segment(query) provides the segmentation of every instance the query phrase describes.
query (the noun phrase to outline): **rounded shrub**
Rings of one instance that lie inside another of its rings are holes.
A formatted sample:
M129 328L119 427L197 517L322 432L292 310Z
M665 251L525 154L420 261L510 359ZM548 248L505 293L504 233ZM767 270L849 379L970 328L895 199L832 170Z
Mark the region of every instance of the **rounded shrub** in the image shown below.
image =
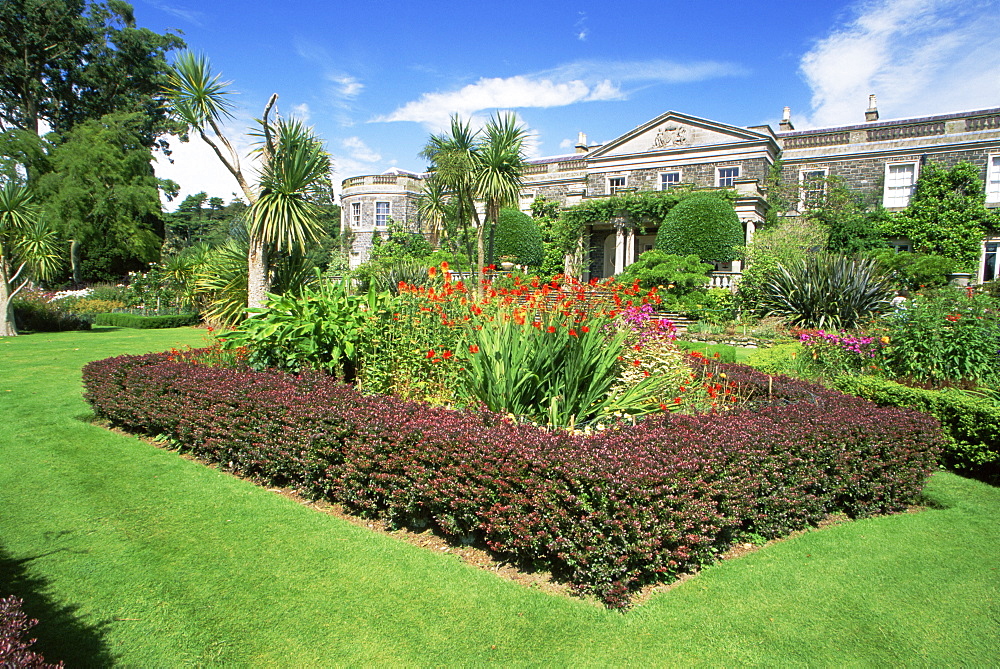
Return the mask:
M722 198L712 195L694 195L680 201L666 216L657 234L655 248L672 254L685 256L695 254L705 262L728 262L737 258L737 249L745 242L742 226L732 205Z
M534 266L540 265L544 259L544 252L541 234L534 219L518 210L506 208L501 209L495 229L494 248L494 257L498 259L511 257L516 264Z

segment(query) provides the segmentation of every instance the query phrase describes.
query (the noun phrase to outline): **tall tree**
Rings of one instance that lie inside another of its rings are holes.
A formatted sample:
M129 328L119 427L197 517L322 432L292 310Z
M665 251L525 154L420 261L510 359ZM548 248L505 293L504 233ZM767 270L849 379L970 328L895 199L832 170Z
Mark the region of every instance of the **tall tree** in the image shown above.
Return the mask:
M528 132L518 123L515 113L506 113L493 116L484 128L483 138L475 153L475 189L477 196L485 202L485 225L490 231L492 239L501 208L517 206L523 182L522 175L525 164L525 158L523 144ZM477 235L477 249L480 268L480 280L484 278L485 251L484 244L484 231L481 227Z
M145 120L141 113L117 113L81 123L51 145L48 157L49 170L33 180L33 188L41 201L41 208L46 220L52 221L65 240L75 240L80 250L80 265L74 267L74 280L112 280L130 271L143 269L145 263L158 261L163 232L159 194L160 181L155 177L150 164L150 151L143 143Z
M480 289L485 275L485 232L496 224L500 208L516 204L520 193L525 159L523 144L527 134L513 113L493 115L481 133L472 131L468 121L462 122L458 116L452 116L449 133L432 136L421 154L432 162L432 169L454 196L461 221L467 221L471 218L476 228L476 252L479 267ZM476 199L485 203L485 221L481 221L476 206Z
M8 181L0 190L0 337L17 335L12 306L12 299L34 279L45 279L53 275L59 267L58 244L55 232L40 220L31 194L24 186L13 181Z
M0 4L0 131L15 128L39 134L42 120L54 131L67 132L79 123L114 112L144 112L143 144L153 147L164 132L172 128L168 115L158 99L168 67L165 57L169 51L183 46L183 40L175 35L161 35L136 26L132 6L121 0L88 3L81 0L3 0Z
M206 142L236 180L250 204L248 255L248 307L262 307L270 287L269 258L271 251L303 246L316 237L318 212L312 199L329 177L330 160L313 132L295 120L272 122L269 118L278 96L273 93L264 108L256 136L259 141L256 151L261 164L259 184L252 185L243 172L239 156L220 127L224 118L232 118L229 84L212 72L207 58L184 51L175 60L165 91L175 115Z
M462 121L457 115L453 115L450 120L449 132L431 136L420 154L429 160L435 177L451 196L457 217L463 230L463 239L470 240L469 227L471 221L477 231L481 228L481 223L475 203L475 156L479 143L479 133L472 131L469 121ZM471 259L474 255L474 249L469 245L466 250Z

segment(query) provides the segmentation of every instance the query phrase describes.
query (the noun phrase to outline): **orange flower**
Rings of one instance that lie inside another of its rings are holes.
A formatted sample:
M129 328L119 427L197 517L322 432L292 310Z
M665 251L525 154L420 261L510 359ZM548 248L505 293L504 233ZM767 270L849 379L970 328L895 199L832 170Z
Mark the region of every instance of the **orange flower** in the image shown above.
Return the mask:
M437 268L433 266L428 269L429 278L430 277L434 277L436 274Z
M584 333L588 333L590 330L591 329L587 326L585 325L581 327L581 331Z
M480 348L479 350L479 346L474 344L469 346L469 351L474 354L479 352Z

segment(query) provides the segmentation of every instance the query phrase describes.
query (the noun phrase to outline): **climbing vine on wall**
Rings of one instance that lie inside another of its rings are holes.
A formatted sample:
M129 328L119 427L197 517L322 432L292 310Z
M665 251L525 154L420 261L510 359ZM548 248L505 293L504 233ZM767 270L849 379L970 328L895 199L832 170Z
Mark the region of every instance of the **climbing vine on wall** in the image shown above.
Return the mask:
M557 222L553 226L553 237L564 253L571 253L576 245L586 226L607 223L618 217L623 217L642 231L648 225L659 225L674 206L679 202L695 193L704 194L708 193L732 203L735 198L735 192L731 190L698 191L688 188L672 188L665 191L657 191L629 193L588 201L564 210Z

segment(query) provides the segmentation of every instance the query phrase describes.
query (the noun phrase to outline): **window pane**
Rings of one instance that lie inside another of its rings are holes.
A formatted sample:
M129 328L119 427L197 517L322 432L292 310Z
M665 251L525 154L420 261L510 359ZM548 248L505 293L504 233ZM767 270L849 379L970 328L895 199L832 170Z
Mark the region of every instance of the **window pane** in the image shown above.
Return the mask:
M986 201L992 203L1000 203L1000 156L992 156L988 165L986 189Z
M915 164L898 164L896 165L889 165L886 180L886 187L883 206L900 208L907 206L914 188L915 178Z
M727 188L733 187L735 179L739 177L740 167L731 167L727 168L719 168L719 182L717 186Z
M375 225L378 227L386 227L388 224L388 220L390 216L390 202L375 202Z

